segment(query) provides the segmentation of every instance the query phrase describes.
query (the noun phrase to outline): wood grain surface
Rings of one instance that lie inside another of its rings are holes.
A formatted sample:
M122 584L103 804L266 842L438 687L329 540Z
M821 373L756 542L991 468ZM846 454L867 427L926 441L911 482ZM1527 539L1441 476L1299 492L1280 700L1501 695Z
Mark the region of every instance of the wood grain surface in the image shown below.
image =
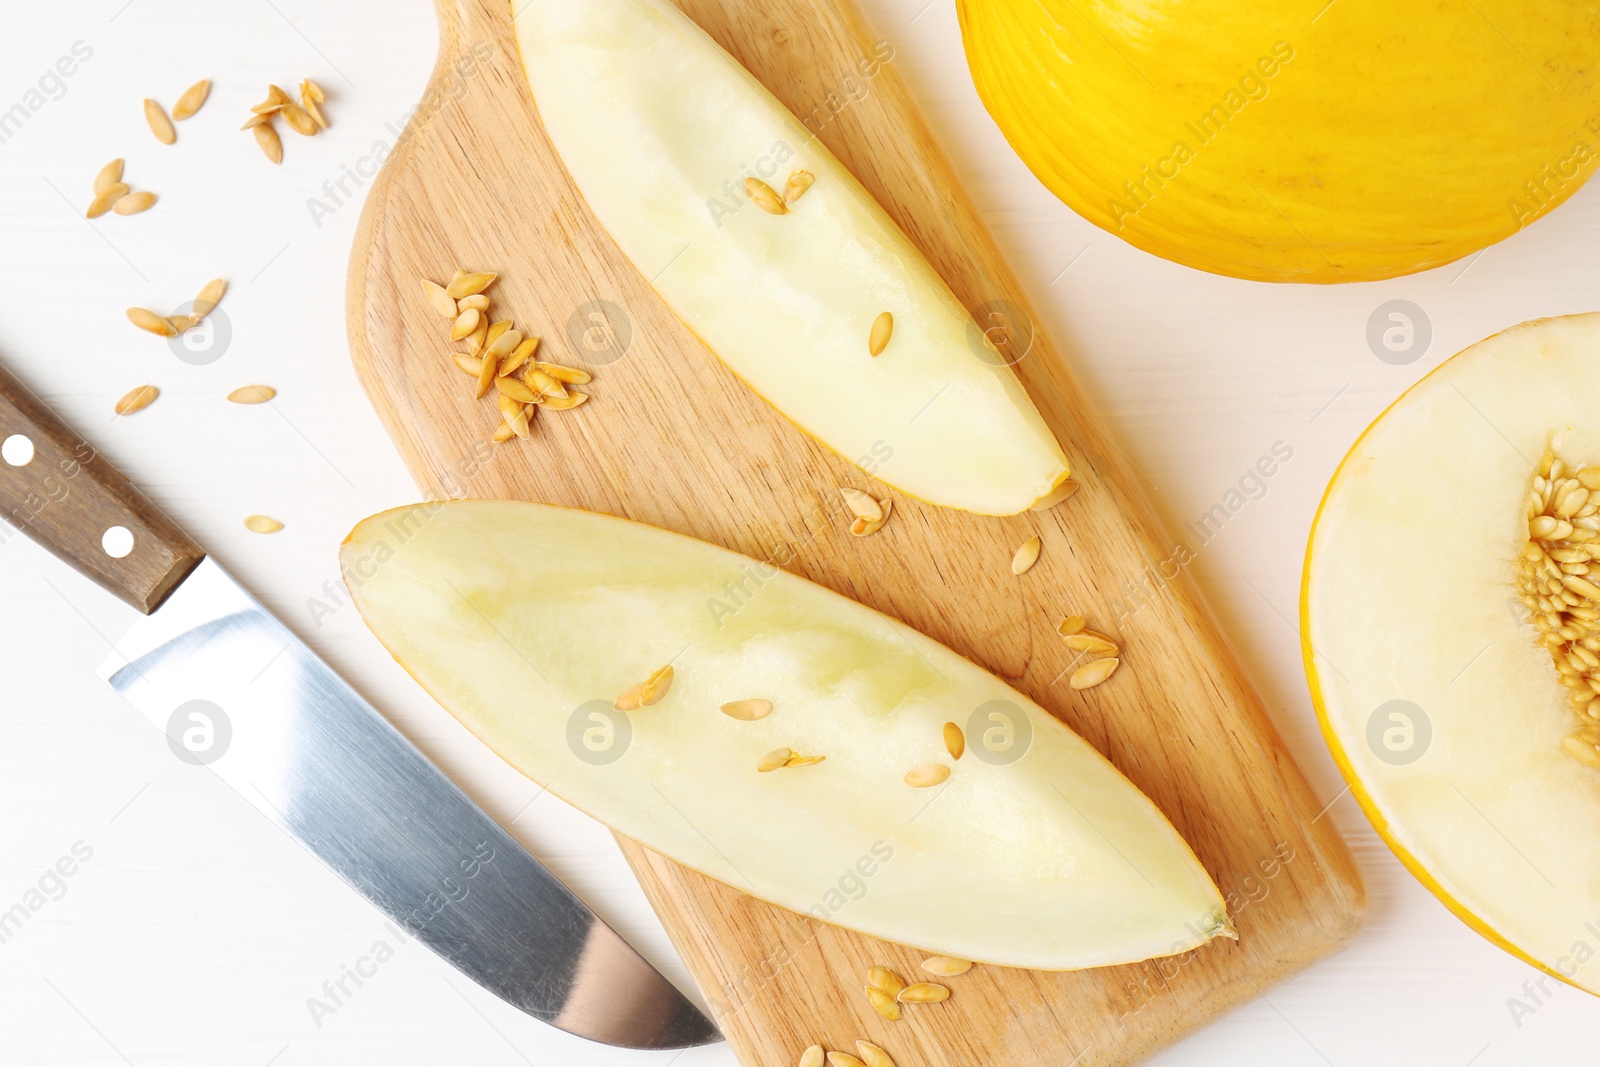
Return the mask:
M662 304L589 213L544 134L520 69L508 5L498 0L440 0L441 55L427 94L370 193L350 265L347 315L353 356L371 400L428 495L523 498L624 515L768 560L899 618L1001 676L1078 730L1150 796L1188 839L1227 897L1241 935L1168 960L1085 972L1050 973L982 967L951 981L952 999L888 1023L873 1013L861 991L866 968L884 963L909 976L923 955L763 904L624 841L625 852L743 1064L780 1067L813 1042L848 1050L859 1036L881 1043L901 1064L1114 1065L1133 1063L1348 942L1359 929L1367 901L1351 858L1285 750L1183 571L1190 550L1163 532L1125 460L1086 407L1063 356L1033 324L1026 300L907 92L893 62L894 42L878 39L850 0L681 0L682 7L779 97L874 193L982 323L1004 332L1023 381L1062 442L1084 490L1054 510L1001 519L979 517L898 497L892 521L874 538L853 539L835 501L841 485L891 492L803 435L736 380ZM418 279L447 280L457 267L497 271L495 313L544 338L544 358L593 370L592 401L575 411L540 414L532 441L488 445L499 416L448 358L443 321L425 302ZM1062 675L1072 661L1053 628L1070 611L1120 638L1125 665L1102 687L1074 693ZM1007 567L1015 548L1033 532L1044 538L1041 562L1019 580Z

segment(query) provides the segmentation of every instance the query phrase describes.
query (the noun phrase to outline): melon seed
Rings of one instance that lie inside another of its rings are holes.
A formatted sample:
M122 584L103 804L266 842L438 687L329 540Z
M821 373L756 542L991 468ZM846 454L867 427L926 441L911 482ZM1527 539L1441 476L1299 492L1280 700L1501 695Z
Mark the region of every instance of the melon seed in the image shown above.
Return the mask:
M893 314L887 310L878 315L872 324L869 334L868 345L870 356L877 357L887 348L892 336L894 324Z
M902 1003L932 1003L941 1002L949 998L950 992L947 987L933 983L917 983L907 987L899 993L897 999Z
M622 711L630 711L655 705L665 697L672 684L674 671L670 664L653 672L647 680L625 691L614 703L614 709Z
M788 213L788 209L782 197L766 183L755 177L746 177L743 184L748 197L763 211L773 215L783 215Z
M970 970L973 964L969 961L947 956L935 956L922 961L921 968L927 973L943 977L951 977L963 974Z
M721 705L721 712L731 718L742 721L756 721L766 717L773 711L773 705L771 701L757 698L732 701Z
M897 1021L901 1018L902 1012L898 999L884 991L867 985L866 994L874 1010L881 1016L891 1021Z
M944 744L952 759L958 760L962 758L966 745L963 731L959 725L953 722L947 722L943 724L942 733Z
M142 385L130 391L117 401L114 410L118 416L128 415L144 409L156 400L159 395L159 388L149 385Z
M1014 575L1021 575L1027 572L1036 563L1040 556L1042 545L1041 538L1037 535L1029 538L1016 550L1011 565L1011 570Z
M855 1042L861 1061L867 1067L895 1067L894 1062L882 1048L869 1041L859 1039Z
M208 99L211 82L207 79L202 79L192 85L181 94L172 109L171 116L174 120L182 121L196 114Z
M879 989L892 997L897 996L901 990L905 988L906 984L896 973L889 969L881 966L875 966L869 969L867 977L867 985L871 988Z

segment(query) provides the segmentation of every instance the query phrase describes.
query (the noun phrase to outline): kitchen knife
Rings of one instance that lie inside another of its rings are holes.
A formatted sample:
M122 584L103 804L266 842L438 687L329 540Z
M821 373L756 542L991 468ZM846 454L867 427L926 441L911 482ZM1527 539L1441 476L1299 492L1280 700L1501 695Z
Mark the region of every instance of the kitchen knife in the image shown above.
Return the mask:
M8 373L0 368L0 505L6 518L46 548L139 610L141 617L99 670L102 676L164 733L178 756L209 768L415 937L475 981L526 1013L576 1035L624 1048L675 1049L721 1040L713 1024L106 461Z

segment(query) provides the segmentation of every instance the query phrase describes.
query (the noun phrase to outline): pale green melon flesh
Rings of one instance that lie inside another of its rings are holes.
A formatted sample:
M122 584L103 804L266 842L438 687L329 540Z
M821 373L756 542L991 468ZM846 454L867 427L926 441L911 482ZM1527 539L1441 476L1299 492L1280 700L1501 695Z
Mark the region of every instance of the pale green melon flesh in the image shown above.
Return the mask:
M1534 321L1497 335L1447 361L1386 412L1355 445L1329 488L1308 549L1304 614L1308 669L1330 742L1381 830L1456 910L1515 949L1592 991L1600 988L1600 772L1564 753L1561 741L1574 727L1573 710L1513 584L1518 554L1529 539L1525 507L1531 477L1547 447L1577 465L1600 463L1600 314ZM1424 755L1409 764L1395 761L1409 746L1405 723L1383 716L1374 744L1368 733L1374 712L1393 699L1420 707L1432 729Z
M593 513L515 502L468 501L420 506L367 519L351 534L342 555L355 600L373 632L432 695L511 764L558 795L636 841L700 872L778 905L892 941L980 962L1053 969L1122 963L1182 952L1230 930L1217 889L1187 846L1154 805L1089 745L1025 697L958 655L898 622L781 570L679 535ZM946 720L968 726L976 708L1003 700L1034 737L1020 758L1003 766L977 757L984 738L972 735L964 759L950 759L941 736ZM624 716L632 738L615 762L597 763L581 731L600 725L594 746L607 753L603 721L588 716L670 661L676 676L664 701ZM760 757L779 746L828 757L818 765L758 773ZM910 769L930 762L953 766L945 786L915 789L901 780ZM775 711L757 722L736 721L718 710L724 702L769 699Z
M668 304L729 367L790 420L839 454L921 500L987 514L1013 514L1031 507L1068 475L1067 460L1015 375L931 265L845 167L755 79L673 5L662 0L517 0L516 31L527 74L544 127L590 207L624 252ZM743 179L758 176L780 191L796 168L814 173L816 182L783 216L770 215L749 201ZM895 320L889 347L875 359L867 347L872 324L886 310Z

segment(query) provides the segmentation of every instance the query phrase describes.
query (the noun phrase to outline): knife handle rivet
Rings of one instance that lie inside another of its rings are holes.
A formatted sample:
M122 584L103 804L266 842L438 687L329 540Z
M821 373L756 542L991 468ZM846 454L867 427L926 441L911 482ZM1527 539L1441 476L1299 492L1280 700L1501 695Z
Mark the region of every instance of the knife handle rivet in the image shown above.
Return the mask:
M102 548L109 557L120 559L127 557L133 550L135 541L134 536L125 526L115 525L106 530L102 536L101 541Z
M15 467L25 466L33 460L35 451L32 439L22 434L13 434L0 443L0 458L9 465Z

